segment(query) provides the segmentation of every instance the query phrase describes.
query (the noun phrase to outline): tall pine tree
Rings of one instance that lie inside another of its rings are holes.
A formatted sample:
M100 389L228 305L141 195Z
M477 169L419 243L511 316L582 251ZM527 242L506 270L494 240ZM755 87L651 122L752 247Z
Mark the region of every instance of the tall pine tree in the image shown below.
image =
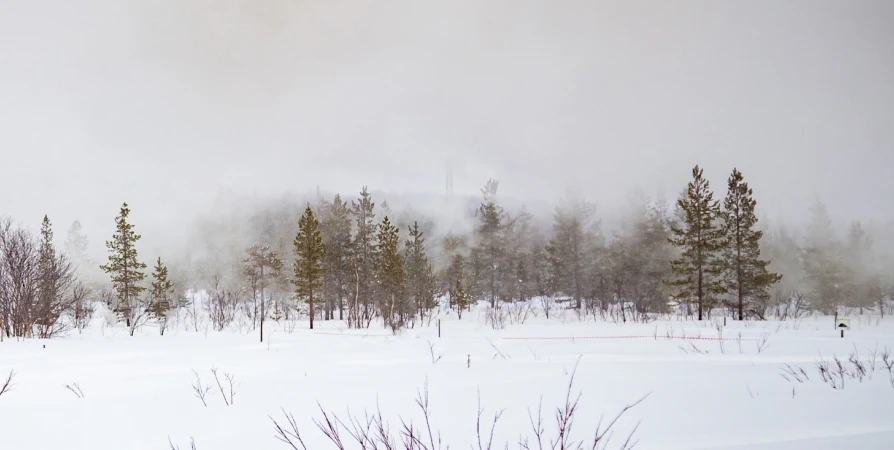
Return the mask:
M718 201L714 200L708 180L704 178L703 171L699 166L695 166L692 171L693 180L688 184L686 193L678 199L677 204L682 221L671 225L672 237L668 240L681 251L680 257L670 263L675 278L669 284L678 288L676 297L684 300L688 303L694 300L697 306L698 320L702 320L706 310L710 311L716 300L717 295L724 293L725 289L720 278L722 268L718 255L724 244L723 231L718 222L720 210Z
M136 245L141 236L134 231L134 226L127 221L131 211L125 202L120 209L119 215L116 219L116 231L111 240L106 242L109 253L107 264L99 267L111 276L112 283L117 295L118 304L115 310L125 317L127 326L130 327L133 308L137 308L139 296L146 288L139 284L147 277L143 271L147 265L139 261Z
M389 218L385 216L379 225L376 240L376 269L377 291L381 312L386 326L391 326L393 330L403 326L403 318L401 313L403 309L405 276L403 262L399 249L399 238L398 229L391 223Z
M375 238L376 230L374 204L366 187L362 188L359 201L352 201L352 208L351 212L355 221L355 235L352 243L353 293L348 313L349 326L358 328L362 326L368 327L373 317L371 300L373 292L373 288L375 264Z
M335 195L334 201L325 203L320 226L324 245L326 249L324 260L324 294L327 298L329 318L333 318L335 307L339 313L339 320L344 320L344 305L353 284L353 272L351 266L351 217L346 201L343 201L339 195Z
M848 296L849 273L845 260L846 249L833 229L831 218L824 204L817 200L810 211L810 222L807 228L807 233L802 252L802 261L805 275L809 301L812 307L829 315L836 314L840 306L844 305Z
M299 221L299 230L294 242L297 259L294 267L295 273L294 282L297 296L306 300L309 306L309 328L312 329L315 316L315 294L319 295L321 288L324 269L323 263L326 250L320 230L320 224L309 204Z
M149 313L158 323L160 335L163 335L166 329L168 312L171 306L170 301L174 283L168 279L168 268L163 264L159 256L152 275L153 280L150 287L151 301L149 309Z
M407 284L408 293L411 301L407 305L414 307L419 316L420 321L424 319L426 312L436 307L435 294L436 289L433 269L425 250L425 239L417 221L412 226L408 226L409 236L405 243L405 253ZM403 311L404 315L409 315L411 311Z
M724 264L726 289L734 296L739 320L744 320L747 305L750 314L763 318L770 295L769 288L781 279L781 275L767 271L769 261L761 259L760 243L763 233L757 226L758 219L755 213L756 201L753 197L753 191L744 180L741 172L734 169L728 180L728 189L722 212L725 237L725 245L722 252Z
M501 290L500 275L504 261L504 253L505 249L503 235L505 215L502 207L497 203L496 198L499 185L498 180L490 179L481 191L483 198L477 212L479 223L476 229L477 243L473 256L476 268L475 272L478 289L489 299L491 306L495 306Z

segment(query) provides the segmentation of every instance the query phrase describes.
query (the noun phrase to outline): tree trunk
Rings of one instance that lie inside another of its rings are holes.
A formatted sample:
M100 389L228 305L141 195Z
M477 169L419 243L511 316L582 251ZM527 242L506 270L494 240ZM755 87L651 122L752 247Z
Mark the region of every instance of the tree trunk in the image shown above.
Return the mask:
M309 326L311 330L313 330L314 314L314 307L313 294L312 289L309 294Z

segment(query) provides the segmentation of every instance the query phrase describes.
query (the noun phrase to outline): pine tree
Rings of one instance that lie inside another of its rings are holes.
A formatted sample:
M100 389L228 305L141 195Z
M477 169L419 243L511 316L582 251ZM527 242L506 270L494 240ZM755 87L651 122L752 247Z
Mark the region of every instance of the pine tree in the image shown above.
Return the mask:
M151 295L151 301L149 309L150 315L155 318L159 325L159 332L163 336L167 323L167 316L171 306L170 300L174 284L168 277L168 269L162 262L161 258L159 257L153 271L150 291Z
M400 254L398 229L390 223L390 219L386 216L379 225L376 240L376 269L377 291L380 308L386 326L391 326L394 330L403 326L403 318L401 314L402 309L405 278L403 259Z
M588 296L594 289L593 284L598 277L596 273L596 254L599 243L595 231L599 225L592 220L593 206L585 201L573 198L565 198L557 208L554 216L553 233L546 247L549 291L556 293L562 293L573 298L577 309L581 308L583 298Z
M320 225L309 204L299 222L299 230L294 242L295 249L297 257L295 265L295 276L294 280L297 296L306 299L309 306L309 327L313 330L315 294L319 294L321 287L324 270L323 262L326 251L319 227Z
M139 261L136 247L136 243L142 236L135 233L133 225L128 222L130 211L128 204L124 203L116 220L116 231L113 236L112 240L105 242L109 251L108 264L99 267L111 276L113 287L116 291L118 304L116 311L124 315L127 326L131 327L131 314L137 306L139 296L146 288L138 284L147 277L143 271L147 265Z
M679 258L671 262L671 268L675 278L669 284L678 288L676 297L688 301L695 300L698 310L698 320L702 320L705 312L713 307L717 295L724 293L724 287L720 278L722 268L717 253L724 247L723 230L719 225L719 203L715 200L708 181L703 176L703 170L696 165L692 171L693 179L688 185L685 195L681 195L677 202L683 224L671 224L672 237L668 240L682 251Z
M739 321L745 318L746 301L751 301L750 313L762 318L766 309L766 303L770 296L769 287L781 280L781 275L767 271L769 261L761 259L760 243L763 233L757 226L758 219L755 213L756 201L753 197L753 191L743 179L742 173L734 169L728 180L728 190L721 215L724 225L724 242L723 254L726 289L735 296Z
M267 313L267 301L265 291L269 282L278 278L282 271L283 265L282 259L266 245L256 245L251 247L247 251L247 256L243 261L244 265L243 272L249 283L251 288L256 307L254 313L258 320L260 328L260 341L263 342L263 335L264 323Z
M352 244L353 290L353 296L349 310L349 325L358 328L364 325L368 327L373 317L371 301L373 290L375 263L375 236L376 230L374 204L366 187L362 188L358 202L352 202L352 208L351 212L355 220L355 235Z
M503 237L505 214L503 208L497 203L496 198L499 185L498 180L490 179L481 191L483 198L477 212L479 223L476 229L476 233L478 244L474 250L473 259L475 263L475 278L479 291L484 293L489 300L492 307L496 305L501 290L500 275L503 268L505 247L503 241Z
M405 256L408 293L411 301L407 305L413 307L418 313L421 322L424 318L426 313L437 306L435 298L435 283L433 269L425 250L425 239L417 221L412 226L408 226L409 236L405 243ZM410 311L402 311L406 316L410 315Z
M849 281L850 301L848 306L859 308L861 316L864 308L872 307L876 302L879 296L878 277L871 263L873 239L859 221L854 221L850 226L846 251L846 260L848 269Z
M328 297L330 320L336 307L339 312L339 320L344 320L344 306L351 290L353 275L351 267L351 217L346 201L343 201L339 195L335 195L333 202L324 204L323 213L320 226L326 251L324 259L324 295Z
M65 249L68 256L75 264L80 265L87 261L87 247L88 243L87 238L83 233L81 223L76 219L69 228L67 238L65 244Z
M811 209L811 219L807 229L806 241L802 251L802 261L808 289L808 298L813 308L828 314L836 314L840 305L844 305L848 292L848 274L844 258L845 254L845 249L832 227L831 219L824 204L817 201Z
M48 338L61 330L58 323L59 319L66 310L70 309L70 305L65 297L67 289L74 283L74 275L70 264L64 255L57 255L54 247L52 226L49 218L45 216L42 223L39 246L37 251L36 294L36 302L31 313L40 338Z
M472 302L472 297L468 292L467 286L461 278L457 278L450 290L449 294L451 299L451 304L456 309L458 317L461 320L463 311L469 308Z

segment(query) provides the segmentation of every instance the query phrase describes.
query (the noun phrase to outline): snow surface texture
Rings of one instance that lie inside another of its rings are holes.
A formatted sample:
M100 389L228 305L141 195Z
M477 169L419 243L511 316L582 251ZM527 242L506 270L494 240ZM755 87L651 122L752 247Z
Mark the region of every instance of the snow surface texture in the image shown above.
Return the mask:
M651 394L617 423L609 449L618 448L639 421L637 449L863 449L894 449L894 384L880 357L862 380L845 376L843 390L822 381L815 362L837 356L844 360L855 350L868 367L873 349L894 348L894 320L867 316L851 317L851 328L842 340L829 316L782 322L729 322L722 332L726 341L706 339L718 337L717 319L699 323L670 318L646 324L621 324L579 319L570 310L561 318L536 318L495 331L484 323L484 313L466 313L460 321L452 314L441 314L441 339L434 324L393 334L375 325L367 330L347 330L341 323L317 321L317 330L309 331L305 320L293 326L269 322L267 342L259 343L257 331L189 331L183 318L162 337L148 325L132 338L122 326L109 327L99 313L89 330L60 339L7 341L0 344L0 379L15 370L14 388L0 397L0 449L169 449L169 440L187 450L192 436L199 450L289 449L275 438L271 417L285 423L281 407L295 416L309 450L334 448L312 422L321 415L317 403L337 414L374 412L377 404L396 432L400 427L400 416L417 424L421 417L414 402L418 390L428 383L434 427L453 450L474 447L479 391L485 429L489 429L495 411L505 410L497 426L494 448L518 448L519 434L530 435L529 407L535 415L542 397L545 429L552 433L555 408L564 404L569 375L578 362L573 394L583 393L572 433L576 439L589 440L601 415L610 420L623 406ZM209 370L215 366L228 394L224 372L235 376L235 395L228 407ZM197 375L211 389L205 407L191 389ZM802 382L783 378L785 365L803 368L810 379Z

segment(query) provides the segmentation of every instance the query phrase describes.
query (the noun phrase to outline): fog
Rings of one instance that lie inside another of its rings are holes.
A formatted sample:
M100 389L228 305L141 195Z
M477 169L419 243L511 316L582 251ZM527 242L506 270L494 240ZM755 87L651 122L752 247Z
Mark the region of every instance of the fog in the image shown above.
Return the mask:
M225 199L269 199L324 190L353 198L364 184L386 196L443 195L448 164L457 196L475 195L488 178L499 178L501 195L544 211L571 187L608 211L623 207L632 190L673 199L689 178L692 165L700 163L722 196L729 171L738 166L754 189L763 215L776 219L801 220L818 197L837 219L894 220L894 1L727 1L637 2L497 0L1 0L0 5L0 211L34 228L45 213L57 223L57 241L73 220L80 219L91 240L91 252L101 252L120 204L126 200L147 243L185 237L194 217L210 212Z

